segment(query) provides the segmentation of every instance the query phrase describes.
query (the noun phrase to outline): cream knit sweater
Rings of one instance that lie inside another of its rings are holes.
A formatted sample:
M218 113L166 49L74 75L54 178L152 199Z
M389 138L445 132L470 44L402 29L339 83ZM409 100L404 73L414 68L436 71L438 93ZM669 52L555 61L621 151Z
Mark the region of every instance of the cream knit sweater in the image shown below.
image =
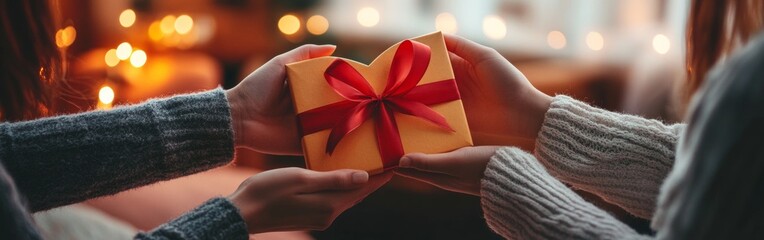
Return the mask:
M605 200L620 206L636 216L651 218L662 180L669 174L673 162L675 145L684 125L665 125L657 121L614 113L595 108L566 96L556 96L547 113L537 141L535 156L513 147L501 148L491 159L486 170L481 189L483 207L486 219L490 227L507 238L536 239L611 239L641 238L636 232L604 211L587 202L561 182L598 195Z
M639 217L650 219L659 239L759 239L764 236L764 142L764 49L764 34L760 34L747 46L711 72L703 88L693 101L687 124L666 125L659 121L601 110L566 96L555 96L538 136L534 155L513 147L502 148L491 158L481 183L482 204L487 224L504 238L519 239L645 239L654 237L642 235L577 195L567 186L593 193Z

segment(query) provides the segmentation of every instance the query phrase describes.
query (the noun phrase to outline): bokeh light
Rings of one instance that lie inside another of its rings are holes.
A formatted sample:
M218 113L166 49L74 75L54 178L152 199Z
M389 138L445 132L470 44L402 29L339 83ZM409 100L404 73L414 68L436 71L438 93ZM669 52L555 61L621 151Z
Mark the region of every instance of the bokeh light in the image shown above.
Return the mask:
M186 34L192 30L194 24L193 20L190 16L186 15L182 15L178 17L177 18L174 23L174 30L180 34Z
M120 61L120 60L117 55L117 50L115 49L109 49L105 54L104 59L107 66L112 67L116 66Z
M123 11L122 11L119 17L119 21L121 26L127 28L131 26L135 23L136 19L136 15L134 11L131 9L127 9Z
M558 31L552 31L548 33L547 37L547 41L550 47L554 49L561 49L565 47L567 43L565 35L562 32Z
M162 39L163 35L163 33L160 26L160 21L155 21L151 23L148 29L148 35L150 39L154 41L158 41Z
M130 61L131 65L137 68L139 68L143 66L146 62L147 61L147 57L146 53L142 50L135 50L130 57Z
M76 29L72 26L68 26L68 27L61 29L56 32L55 37L56 45L60 48L64 48L69 46L74 43L77 33L76 34Z
M161 32L167 35L171 34L174 32L175 28L175 23L176 17L173 15L168 15L164 17L163 17L161 21L160 22L160 28Z
M111 104L113 101L115 97L115 93L113 89L111 87L107 86L103 86L99 91L98 98L99 96L99 101L104 104Z
M357 14L357 20L359 24L365 27L372 27L378 24L380 19L380 17L379 13L376 9L369 7L365 7L361 9L360 9Z
M457 32L458 28L458 25L456 19L453 14L446 12L437 15L435 21L435 27L436 29L445 33L453 34Z
M494 15L489 15L484 18L483 23L483 30L485 35L489 38L495 40L503 39L507 35L507 30L506 25L504 21L501 17Z
M320 15L314 15L309 18L306 23L306 27L308 31L309 32L314 35L320 35L326 33L329 27L329 23L327 19L324 17Z
M127 42L123 42L117 47L116 52L116 56L121 60L127 60L130 56L133 50L131 45Z
M296 33L300 28L300 22L299 18L293 15L289 14L288 14L281 17L278 22L278 27L281 32L287 35L291 35Z
M657 34L653 39L652 44L655 51L660 54L665 54L669 51L670 47L670 40L665 35L661 34Z
M604 39L602 35L598 32L591 32L587 34L586 39L586 43L588 47L592 50L597 51L602 50L604 47Z

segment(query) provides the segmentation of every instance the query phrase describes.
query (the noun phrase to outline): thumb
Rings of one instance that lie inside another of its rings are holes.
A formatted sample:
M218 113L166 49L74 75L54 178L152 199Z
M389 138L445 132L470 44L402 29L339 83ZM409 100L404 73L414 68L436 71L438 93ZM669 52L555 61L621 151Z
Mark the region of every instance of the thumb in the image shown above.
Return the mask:
M303 193L307 193L334 190L348 190L360 188L368 182L369 182L369 175L366 171L346 169L341 170L337 170L326 172L311 171L307 176L307 183L302 190Z
M304 60L331 55L335 51L336 47L335 45L324 45L306 44L289 51L280 55L276 59L282 64L287 64Z

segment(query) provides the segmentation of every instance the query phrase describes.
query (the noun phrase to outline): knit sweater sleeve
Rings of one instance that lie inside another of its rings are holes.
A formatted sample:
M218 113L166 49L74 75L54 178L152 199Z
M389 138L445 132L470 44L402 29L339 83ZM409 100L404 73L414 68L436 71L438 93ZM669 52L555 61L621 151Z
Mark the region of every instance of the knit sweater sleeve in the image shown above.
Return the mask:
M140 233L134 237L138 240L167 240L174 239L225 240L248 239L248 234L244 221L239 213L239 210L231 202L224 198L215 198L206 202L202 205L178 218L170 222L166 223L147 233Z
M508 239L649 239L649 237L640 235L626 225L620 222L607 213L586 201L548 173L542 164L532 155L514 147L506 147L498 150L488 163L484 177L481 182L481 201L485 217L488 224L493 230Z
M32 212L83 201L87 199L116 193L124 190L205 170L228 163L233 158L234 148L229 107L223 89L216 89L211 91L152 100L142 104L122 107L107 111L96 111L23 122L0 124L0 160L16 182L19 191L28 201Z
M661 185L673 166L677 141L685 126L684 124L667 125L657 120L650 120L635 116L616 113L593 107L569 97L560 95L555 97L546 115L536 143L535 155L552 175L573 187L593 193L639 217L650 218L654 212L658 193Z

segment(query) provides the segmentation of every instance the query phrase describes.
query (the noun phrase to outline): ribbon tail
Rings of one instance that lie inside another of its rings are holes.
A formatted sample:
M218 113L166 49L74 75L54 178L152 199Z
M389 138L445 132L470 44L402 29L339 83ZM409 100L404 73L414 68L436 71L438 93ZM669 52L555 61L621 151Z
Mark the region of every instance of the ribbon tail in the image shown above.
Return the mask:
M455 130L449 125L444 116L437 112L436 112L429 107L420 102L403 100L399 99L391 99L387 101L389 101L396 109L400 113L409 115L421 118L426 120L442 128L450 131L455 133Z
M403 147L397 125L392 111L384 103L379 105L377 120L375 125L377 136L378 148L382 158L383 166L385 170L393 168L397 166L400 159L404 153Z
M327 154L331 155L338 144L342 138L362 125L366 119L370 118L373 112L371 108L368 104L370 104L370 101L366 101L359 104L342 120L338 124L333 127L327 142L326 151Z

